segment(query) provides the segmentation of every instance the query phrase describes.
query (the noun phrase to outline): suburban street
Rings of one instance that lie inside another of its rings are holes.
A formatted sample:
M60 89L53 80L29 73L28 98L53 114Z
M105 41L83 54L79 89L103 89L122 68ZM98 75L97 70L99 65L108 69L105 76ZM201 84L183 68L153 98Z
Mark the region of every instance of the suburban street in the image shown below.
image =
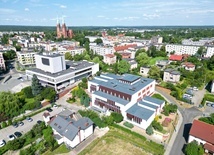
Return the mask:
M202 116L203 113L200 111L195 107L194 107L187 109L182 108L179 106L178 105L178 110L179 110L183 118L183 121L179 130L174 132L177 132L177 135L175 139L171 139L170 142L172 145L172 147L168 149L172 150L169 153L169 155L173 154L174 155L181 155L185 154L183 152L184 145L187 143L189 130L190 130L191 124L194 118L198 116ZM170 102L175 104L176 102L174 98L168 94L157 87L156 86L156 91L165 97ZM169 147L171 146L170 144Z

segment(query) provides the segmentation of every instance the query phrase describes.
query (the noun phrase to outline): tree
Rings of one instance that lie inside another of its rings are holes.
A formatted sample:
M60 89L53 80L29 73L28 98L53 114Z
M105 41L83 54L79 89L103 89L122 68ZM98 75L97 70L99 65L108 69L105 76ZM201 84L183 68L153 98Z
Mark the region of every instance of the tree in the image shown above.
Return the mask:
M161 132L162 130L163 132L163 128L161 124L155 120L153 120L152 124L151 124L154 129Z
M13 50L9 50L4 53L3 54L4 59L7 60L11 60L15 58L16 56L16 52Z
M139 66L144 66L148 65L150 59L146 53L140 53L136 58L137 63L138 61Z
M54 88L49 87L45 87L41 92L41 94L42 98L50 100L52 103L54 101L56 96L56 92Z
M32 87L32 94L35 96L39 94L40 94L41 90L42 92L42 87L39 81L39 80L35 74L34 73L32 80L31 89Z
M114 55L116 55L116 59L117 61L121 61L122 59L122 55L119 53L115 52Z
M20 91L24 94L25 98L33 98L34 96L33 97L31 86L29 86L24 88Z
M147 127L146 132L148 135L152 135L154 132L152 126L151 125Z
M16 51L21 51L21 47L22 46L18 45L16 47L15 45Z
M205 50L204 46L202 46L198 49L197 54L201 56L200 57L207 51Z
M199 144L195 141L190 142L192 143L188 143L185 149L185 155L203 155L204 151L201 145L197 145Z
M149 78L152 78L157 80L160 79L160 69L156 66L152 66L149 71L148 74L149 74Z
M102 44L103 42L101 38L97 38L94 42L98 44Z
M111 115L113 118L114 122L119 123L122 121L123 121L123 117L121 113L112 112Z
M65 60L72 60L73 59L71 53L70 52L66 52L65 55Z
M121 74L127 73L130 69L130 64L125 60L121 60L118 64L118 73Z
M8 142L7 145L8 149L13 150L17 150L23 147L24 143L25 143L25 139L23 138L17 138L19 139L15 139L13 140Z

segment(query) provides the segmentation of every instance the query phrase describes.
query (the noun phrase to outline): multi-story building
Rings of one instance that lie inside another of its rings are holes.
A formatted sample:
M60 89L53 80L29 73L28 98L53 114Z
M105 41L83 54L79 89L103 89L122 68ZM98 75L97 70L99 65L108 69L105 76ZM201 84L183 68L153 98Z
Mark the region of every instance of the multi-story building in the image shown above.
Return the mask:
M63 55L68 52L73 56L78 54L82 54L85 50L85 48L81 47L65 47L64 50L62 50L58 49L58 53L63 54Z
M76 62L72 61L65 61L64 55L57 54L51 53L42 53L44 54L39 54L35 55L36 67L37 68L33 68L26 70L26 75L28 80L29 78L29 80L33 77L34 73L40 81L40 83L44 86L49 86L55 88L56 91L59 92L63 90L68 86L73 83L80 80L84 77L88 77L95 74L99 69L99 64L91 63L93 62L81 61Z
M112 54L106 54L104 57L103 62L109 65L116 63L116 55Z
M148 72L149 73L151 67L143 66L141 67L140 68L140 74L145 77L148 77L149 76Z
M164 71L163 81L166 82L171 82L175 83L180 81L180 72L176 70L169 68Z
M149 96L153 94L155 90L155 80L134 75L128 74L121 75L121 76L113 74L102 74L96 77L92 80L88 81L88 90L92 95L92 99L91 106L96 108L101 110L99 111L112 111L123 114L124 120L129 122L144 129L146 129L152 122L156 115L160 114L161 111L165 103L164 101L150 97Z
M154 44L161 44L163 40L163 37L157 36L155 36L151 38L151 43Z
M166 48L166 52L170 53L175 52L174 54L179 55L187 54L190 55L195 55L200 47L201 46L186 45L180 45L172 44L168 44L164 47Z
M107 54L114 54L115 51L113 47L111 46L101 46L98 45L94 46L90 46L90 50L93 50L93 52L98 54L99 55L103 56Z
M18 51L16 53L19 64L20 64L24 67L25 66L31 66L35 65L35 54L38 53L33 51L35 50L30 49L28 50L27 48L26 50Z
M214 46L207 46L207 51L205 55L203 56L209 58L213 56L214 54Z
M6 70L6 68L4 60L3 53L0 52L0 70Z

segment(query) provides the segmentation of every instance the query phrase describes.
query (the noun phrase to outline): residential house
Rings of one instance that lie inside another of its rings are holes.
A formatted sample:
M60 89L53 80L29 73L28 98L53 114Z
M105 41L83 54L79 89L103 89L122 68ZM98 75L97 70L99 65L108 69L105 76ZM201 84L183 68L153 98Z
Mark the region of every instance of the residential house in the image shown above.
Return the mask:
M128 52L121 52L120 54L122 55L122 59L126 59L131 58L131 56L132 54Z
M163 81L166 82L171 82L175 83L180 81L180 72L176 70L169 68L164 71Z
M75 147L91 135L93 134L93 123L89 118L85 117L78 119L76 119L75 114L75 113L67 109L64 110L58 114L52 117L46 117L45 121L48 125L49 124L53 131L54 136L59 145L60 144L64 143L67 147L73 148ZM45 114L44 113L43 118L48 115L49 114ZM50 118L49 121L47 118Z
M109 65L116 63L116 59L117 61L116 56L117 55L111 54L106 54L104 57L103 62Z
M159 115L162 109L165 104L165 101L149 97L154 93L155 89L155 80L147 78L144 78L140 76L129 74L118 75L112 74L102 74L96 77L92 80L88 81L88 90L92 96L91 106L101 110L98 111L112 111L123 114L124 120L129 122L145 130L151 123L154 120L155 116Z
M204 147L206 153L214 154L214 135L213 137L214 131L214 125L208 124L204 122L198 120L194 120L191 127L189 134L188 143L193 142L191 141L196 141L196 142Z
M140 74L145 77L148 77L150 75L148 74L151 67L143 66L141 67L140 68Z
M195 69L195 65L193 63L189 62L183 62L181 65L184 69L190 71L194 71Z
M135 59L127 58L122 60L126 60L130 65L130 68L131 70L137 68L137 61L136 63Z
M172 54L174 55L170 55L169 60L172 61L182 61L183 60L183 56L182 55L178 55Z
M159 68L164 69L168 64L169 66L170 62L169 60L157 60L156 62L156 66L161 67Z

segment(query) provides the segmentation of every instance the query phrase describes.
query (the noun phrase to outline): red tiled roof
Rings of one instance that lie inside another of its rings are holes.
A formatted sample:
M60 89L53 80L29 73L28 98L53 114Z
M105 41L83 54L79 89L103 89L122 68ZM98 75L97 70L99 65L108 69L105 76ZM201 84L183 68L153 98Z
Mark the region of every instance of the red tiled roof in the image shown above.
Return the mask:
M204 149L214 152L214 145L208 144L210 143L205 143L204 145Z
M184 65L189 68L192 68L196 66L192 63L190 62L185 62L181 64Z
M115 51L122 51L126 50L131 47L136 47L138 45L136 44L131 44L127 45L114 47Z
M113 54L107 54L104 56L111 58L115 57L115 55Z
M50 113L46 112L42 115L46 118L48 116L50 116Z
M181 61L183 57L182 55L170 55L169 60L177 61Z
M125 52L121 53L119 53L123 56L131 56L131 53Z
M198 120L194 120L189 134L193 136L201 139L212 144L214 144L214 125L208 124L204 122Z

